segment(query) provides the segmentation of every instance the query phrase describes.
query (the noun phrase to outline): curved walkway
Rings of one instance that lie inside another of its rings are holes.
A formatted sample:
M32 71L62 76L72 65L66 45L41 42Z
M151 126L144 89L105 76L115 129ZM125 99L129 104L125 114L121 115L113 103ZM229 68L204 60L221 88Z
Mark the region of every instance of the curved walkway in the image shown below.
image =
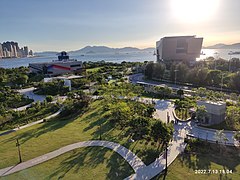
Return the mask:
M43 102L45 100L46 96L44 95L38 95L32 92L37 88L31 87L30 88L22 89L17 90L18 92L29 98L34 100L34 102L38 101Z
M186 134L189 129L187 128L183 128L185 127L180 125L176 125L174 126L175 132L174 130L173 140L168 148L167 157L167 166L169 166L177 157L181 152L183 152L186 146L186 145L184 142L184 138ZM156 160L149 165L140 169L136 171L136 173L126 178L125 180L148 180L154 177L160 173L164 170L166 166L165 167L166 160L164 156L165 152L163 152Z
M83 147L96 146L105 147L113 150L123 157L131 166L135 172L136 172L145 167L146 165L142 162L140 158L139 158L132 152L126 148L117 143L106 141L99 141L95 140L97 141L86 141L73 144L69 145L66 146L54 151L38 157L19 164L15 166L8 167L3 169L0 169L0 176L3 176L11 174L22 170L31 167L49 160L67 152L75 149Z

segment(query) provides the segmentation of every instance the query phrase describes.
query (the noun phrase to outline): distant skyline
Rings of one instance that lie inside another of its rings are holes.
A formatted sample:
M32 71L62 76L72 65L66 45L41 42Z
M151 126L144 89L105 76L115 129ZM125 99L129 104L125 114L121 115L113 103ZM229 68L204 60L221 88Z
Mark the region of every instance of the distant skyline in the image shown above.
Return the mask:
M218 43L230 44L240 42L240 15L239 10L240 4L240 0L149 0L75 0L26 0L22 1L16 0L1 0L0 23L1 21L0 35L0 42L9 41L17 41L21 45L27 45L35 51L45 51L76 50L88 45L100 45L112 47L124 47L128 46L142 48L151 47L155 47L156 41L165 36L180 35L196 35L199 37L204 37L204 47Z

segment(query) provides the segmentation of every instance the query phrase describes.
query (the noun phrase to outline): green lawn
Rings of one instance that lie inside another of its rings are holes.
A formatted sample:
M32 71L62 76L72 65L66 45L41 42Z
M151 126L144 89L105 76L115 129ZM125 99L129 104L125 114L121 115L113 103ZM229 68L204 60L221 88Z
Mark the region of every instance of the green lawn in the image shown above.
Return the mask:
M96 72L103 67L96 67L94 68L86 69L86 72Z
M235 180L240 179L240 149L233 147L222 147L222 152L219 151L219 147L215 144L204 144L199 145L195 150L190 153L184 153L178 156L176 160L172 163L168 169L168 172L166 178L168 180L176 180L189 179L196 180L194 179L201 180L205 180L228 179ZM212 174L199 174L195 173L195 170L218 170L218 173ZM224 174L219 172L225 169L226 170L232 170L232 174ZM162 175L155 178L156 179L163 179L163 175Z
M37 180L44 179L62 179L60 178L69 179L82 179L86 180L95 179L123 179L134 173L130 165L119 155L113 151L106 148L96 147L88 147L86 148L81 148L71 151L53 159L41 164L27 169L7 176L1 179L13 180L18 179L24 180L33 179Z
M11 166L18 163L18 158L17 149L15 145L16 141L16 138L19 138L21 145L23 160L24 161L34 158L62 147L74 143L88 140L99 139L100 132L101 132L103 140L107 140L120 143L131 150L135 153L147 164L151 163L160 152L161 148L157 151L157 146L154 142L143 140L132 143L128 143L129 136L125 134L125 131L118 129L114 127L106 120L105 115L107 112L104 111L102 101L94 101L90 106L89 110L85 113L79 117L71 118L73 119L65 118L61 118L63 119L56 118L51 121L36 125L5 136L0 136L0 168ZM100 122L102 125L100 130L99 126Z

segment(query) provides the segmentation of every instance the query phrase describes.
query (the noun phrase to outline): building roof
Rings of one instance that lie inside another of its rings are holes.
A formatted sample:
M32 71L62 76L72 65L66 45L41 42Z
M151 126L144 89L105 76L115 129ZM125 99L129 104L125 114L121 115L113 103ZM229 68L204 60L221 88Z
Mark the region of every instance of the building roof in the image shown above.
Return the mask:
M160 39L171 38L195 38L197 36L195 35L191 35L187 36L167 36Z

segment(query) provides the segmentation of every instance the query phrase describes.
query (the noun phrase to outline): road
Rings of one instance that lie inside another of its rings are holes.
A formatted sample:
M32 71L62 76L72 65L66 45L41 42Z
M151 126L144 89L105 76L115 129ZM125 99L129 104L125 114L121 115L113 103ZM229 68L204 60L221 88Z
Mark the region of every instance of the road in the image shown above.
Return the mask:
M136 84L139 82L146 83L153 85L158 85L167 86L173 89L181 89L186 90L190 90L193 88L186 86L178 85L167 83L159 82L151 80L145 80L143 79L144 75L142 74L134 74L130 76L129 77L129 81L130 79L131 83Z

